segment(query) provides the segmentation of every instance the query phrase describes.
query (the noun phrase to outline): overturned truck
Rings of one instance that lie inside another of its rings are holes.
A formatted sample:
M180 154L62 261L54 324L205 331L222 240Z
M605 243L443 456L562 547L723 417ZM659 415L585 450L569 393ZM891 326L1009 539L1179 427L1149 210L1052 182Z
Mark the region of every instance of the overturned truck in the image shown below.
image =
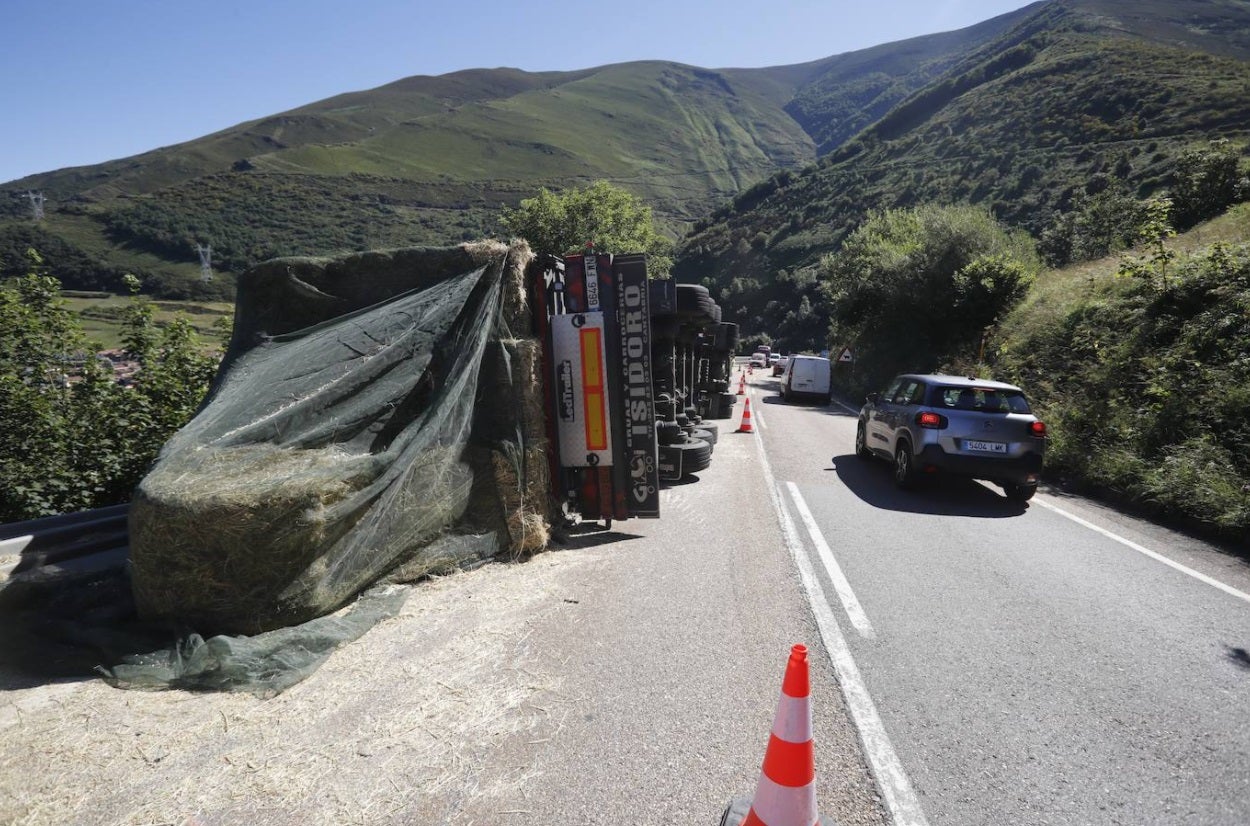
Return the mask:
M326 259L280 259L257 266L241 277L232 340L205 404L195 418L172 438L134 496L129 517L132 591L139 613L217 635L256 635L315 621L347 605L368 588L545 548L553 528L576 521L659 517L662 481L688 477L708 466L717 435L712 418L730 416L727 370L736 335L702 287L648 279L644 255L589 254L536 259L525 245L484 242L447 249L406 249Z
M719 430L708 418L730 418L735 397L728 393L728 374L738 326L720 322L720 310L704 287L648 279L644 255L608 255L591 251L561 259L545 255L530 272L537 334L542 341L546 371L550 470L553 498L583 519L602 520L609 527L614 519L659 517L660 482L690 477L709 466Z

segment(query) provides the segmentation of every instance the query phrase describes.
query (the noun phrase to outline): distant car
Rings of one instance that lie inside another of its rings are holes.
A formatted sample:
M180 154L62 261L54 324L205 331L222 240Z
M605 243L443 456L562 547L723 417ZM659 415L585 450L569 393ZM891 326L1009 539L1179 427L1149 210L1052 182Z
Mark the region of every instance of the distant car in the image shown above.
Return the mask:
M772 363L772 376L780 376L784 374L790 361L790 357L778 357L777 360Z
M768 366L768 356L761 352L756 352L751 356L750 363L750 367L755 367L764 368Z
M950 474L987 480L1002 487L1007 498L1021 503L1033 497L1040 479L1047 438L1046 426L1033 414L1022 390L1014 385L975 378L922 374L898 375L883 392L870 393L860 412L854 452L863 460L881 457L893 463L895 483L902 488L912 488L927 474Z

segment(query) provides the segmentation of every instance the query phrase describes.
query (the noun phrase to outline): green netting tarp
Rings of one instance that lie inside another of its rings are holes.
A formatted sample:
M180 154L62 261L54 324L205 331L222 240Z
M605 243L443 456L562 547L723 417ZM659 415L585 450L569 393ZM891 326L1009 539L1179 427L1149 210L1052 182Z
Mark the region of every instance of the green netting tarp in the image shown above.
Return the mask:
M508 324L522 324L521 274L530 257L523 245L478 244L438 250L404 250L328 260L296 259L268 262L241 277L233 339L205 404L193 420L169 441L130 503L130 567L117 575L128 579L135 611L112 610L122 622L88 624L75 619L73 594L45 601L70 609L39 621L64 641L86 643L102 653L109 679L123 686L279 691L312 671L333 648L398 610L405 590L388 584L479 563L506 549L531 549L545 542L545 472L535 343L513 338Z

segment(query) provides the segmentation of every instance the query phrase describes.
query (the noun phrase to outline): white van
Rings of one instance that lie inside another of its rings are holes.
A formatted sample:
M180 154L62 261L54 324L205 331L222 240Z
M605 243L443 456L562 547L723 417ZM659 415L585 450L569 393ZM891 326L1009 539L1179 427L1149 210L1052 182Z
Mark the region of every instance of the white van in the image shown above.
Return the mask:
M795 355L790 358L788 368L782 379L781 396L788 401L802 399L817 400L826 405L831 401L831 365L829 359L821 357L804 355Z

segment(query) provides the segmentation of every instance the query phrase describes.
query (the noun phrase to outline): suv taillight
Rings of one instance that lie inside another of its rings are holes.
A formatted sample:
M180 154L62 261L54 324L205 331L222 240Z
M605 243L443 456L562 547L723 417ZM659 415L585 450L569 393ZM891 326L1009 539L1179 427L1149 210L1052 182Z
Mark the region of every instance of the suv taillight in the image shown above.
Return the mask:
M935 429L944 429L948 423L946 417L931 411L921 411L915 415L915 423L922 428Z
M1047 434L1046 425L1040 421L1034 421L1029 424L1030 435L1040 438L1045 438Z

